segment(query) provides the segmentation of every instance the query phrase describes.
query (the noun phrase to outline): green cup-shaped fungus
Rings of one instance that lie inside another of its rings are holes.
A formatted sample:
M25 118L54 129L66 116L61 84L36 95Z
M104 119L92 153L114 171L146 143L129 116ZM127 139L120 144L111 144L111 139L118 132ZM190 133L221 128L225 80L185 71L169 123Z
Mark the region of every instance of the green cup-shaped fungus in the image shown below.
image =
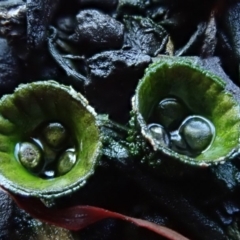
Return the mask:
M191 164L203 166L223 162L234 157L239 153L240 145L239 137L240 135L240 107L236 97L229 92L226 88L227 84L217 76L190 61L185 58L164 58L149 66L137 87L136 92L132 102L135 115L142 134L150 143L155 151L159 151L168 156ZM152 124L159 124L159 129L163 126L166 133L170 135L168 146L165 141L159 140L161 133L156 138L151 129ZM166 123L176 120L166 119L172 116L179 122L175 129L169 128ZM168 117L156 117L156 110L159 115L164 114ZM179 100L180 107L174 102ZM165 101L170 104L161 104ZM174 111L171 115L171 110ZM183 109L181 114L181 108Z
M43 198L54 198L68 194L80 188L93 173L98 159L100 155L102 146L100 132L96 120L96 114L93 108L89 106L85 98L70 87L61 85L54 81L44 81L20 85L13 94L3 96L0 101L0 185L13 192L29 196L33 196ZM42 171L48 164L56 166L56 174L46 173L44 177L39 173L30 170L41 165ZM44 148L38 150L42 145L36 143L46 140L47 150L53 146L53 157L48 157L49 153L44 153ZM70 144L66 144L65 148L59 150L55 152L55 147L59 148L65 140L71 138ZM69 147L74 149L70 152L71 156L67 155ZM65 132L66 128L70 136L66 137ZM39 163L45 159L51 162ZM54 160L55 154L59 159ZM40 137L36 140L38 133ZM62 162L66 159L66 163Z

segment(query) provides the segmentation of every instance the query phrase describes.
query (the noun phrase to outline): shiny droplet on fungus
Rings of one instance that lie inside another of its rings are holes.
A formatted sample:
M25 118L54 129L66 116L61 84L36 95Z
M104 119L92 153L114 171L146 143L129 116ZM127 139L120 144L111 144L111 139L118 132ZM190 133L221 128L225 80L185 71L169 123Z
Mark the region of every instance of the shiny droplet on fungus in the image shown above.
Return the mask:
M148 130L149 129L151 134L156 141L160 144L167 147L169 146L169 136L166 130L159 124L149 124L148 126Z
M58 176L63 175L70 171L76 163L77 159L76 154L76 150L74 146L74 141L69 134L63 125L57 122L48 122L42 124L33 131L32 134L33 137L29 137L29 142L18 143L16 146L16 152L18 156L19 160L25 168L29 170L32 174L36 175L44 179L52 179Z
M186 142L189 147L192 151L200 153L207 149L210 146L215 134L215 129L213 125L210 121L203 117L199 116L190 116L184 120L179 129L179 133Z
M57 148L61 147L66 140L67 138L67 132L65 128L61 123L55 122L53 123L49 123L45 128L43 131L44 138L47 144L52 147Z
M42 155L41 151L35 144L28 142L24 142L19 144L18 143L18 147L17 154L18 158L22 165L28 169L33 170L35 170L41 165L42 161Z
M166 128L174 129L175 128L179 125L182 120L186 117L188 110L180 100L175 98L164 98L164 99L160 101L158 105L156 107L154 113L154 119L155 117L157 121Z
M76 162L76 154L74 150L75 149L68 149L60 156L58 160L57 169L58 175L63 175L70 171L72 169Z
M186 155L190 155L190 154L187 150L187 145L185 141L179 133L179 132L180 131L176 130L170 133L170 135L171 145L170 143L170 148L175 151L179 153L186 154Z

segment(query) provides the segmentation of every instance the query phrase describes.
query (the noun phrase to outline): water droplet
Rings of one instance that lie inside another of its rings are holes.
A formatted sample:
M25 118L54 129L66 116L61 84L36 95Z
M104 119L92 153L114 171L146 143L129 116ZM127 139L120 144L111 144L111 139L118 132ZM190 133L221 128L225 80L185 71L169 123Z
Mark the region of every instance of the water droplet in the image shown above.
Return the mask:
M60 156L58 161L57 168L58 175L63 175L70 171L72 169L76 162L76 154L74 150L75 149L68 149Z
M44 177L49 178L53 178L55 176L55 172L52 170L48 170L44 172Z
M177 152L185 154L187 153L187 145L185 141L184 140L181 135L180 135L178 130L174 131L170 133L171 143L171 149Z
M65 128L62 124L55 122L57 123L50 123L44 128L43 133L44 138L47 144L52 147L57 148L61 147L64 142L66 141L67 137L67 132Z
M210 121L203 117L199 116L190 116L184 120L179 129L179 133L186 142L191 150L195 151L196 152L202 152L208 148L211 144L215 134L215 129L213 125Z
M160 121L158 122L166 128L168 128L173 129L179 126L180 122L187 116L188 111L184 104L179 100L175 98L166 98L162 100L161 100L157 106L154 112L154 114L155 120Z
M156 141L157 142L161 145L167 147L169 146L169 136L165 129L159 124L150 124L148 125L148 129L149 129L151 134Z
M17 150L17 155L19 160L23 166L29 169L34 170L38 168L42 163L42 154L40 149L35 144L28 142L22 142L24 143L20 143L15 147L19 150Z

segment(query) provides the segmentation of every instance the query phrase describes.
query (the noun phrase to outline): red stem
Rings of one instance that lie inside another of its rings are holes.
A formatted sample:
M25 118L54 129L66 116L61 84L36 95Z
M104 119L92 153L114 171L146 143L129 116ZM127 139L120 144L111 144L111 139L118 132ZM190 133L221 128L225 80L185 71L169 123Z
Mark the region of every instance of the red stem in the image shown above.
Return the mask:
M166 227L158 225L154 223L145 220L129 217L119 213L106 210L101 208L90 206L79 206L62 209L55 209L47 208L39 199L33 198L26 198L10 194L18 206L23 209L27 212L33 217L47 223L51 224L70 230L80 230L94 223L103 219L110 218L114 218L130 222L136 225L147 229L171 240L188 240L187 238L176 232Z

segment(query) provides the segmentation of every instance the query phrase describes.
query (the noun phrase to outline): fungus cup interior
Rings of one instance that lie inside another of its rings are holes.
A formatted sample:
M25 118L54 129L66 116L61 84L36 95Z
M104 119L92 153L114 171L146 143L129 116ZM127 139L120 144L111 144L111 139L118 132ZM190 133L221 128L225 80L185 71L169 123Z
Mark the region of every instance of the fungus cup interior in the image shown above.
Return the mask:
M169 59L170 60L161 60L152 64L146 71L144 76L137 86L136 93L133 103L133 107L137 115L137 120L141 128L143 134L150 142L153 146L155 150L159 150L171 157L173 157L192 164L197 164L201 165L220 162L230 158L238 151L239 147L240 113L240 109L239 105L232 94L228 93L225 89L226 84L223 80L209 72L193 64L189 61L183 60L178 61ZM154 107L163 99L170 96L174 96L182 100L189 109L195 115L200 115L211 121L215 127L215 137L210 147L205 151L195 157L190 157L177 153L166 147L159 145L151 136L147 127L147 123L152 113Z
M101 144L99 131L95 118L96 114L84 98L70 87L63 86L53 81L45 81L28 84L20 85L12 95L4 95L0 101L0 183L5 188L16 193L46 198L51 198L63 195L79 188L89 176L93 174L95 165L100 153ZM65 175L50 179L43 179L27 171L16 159L14 151L16 144L20 142L27 137L43 122L49 121L57 121L64 124L74 136L77 158L75 166Z

